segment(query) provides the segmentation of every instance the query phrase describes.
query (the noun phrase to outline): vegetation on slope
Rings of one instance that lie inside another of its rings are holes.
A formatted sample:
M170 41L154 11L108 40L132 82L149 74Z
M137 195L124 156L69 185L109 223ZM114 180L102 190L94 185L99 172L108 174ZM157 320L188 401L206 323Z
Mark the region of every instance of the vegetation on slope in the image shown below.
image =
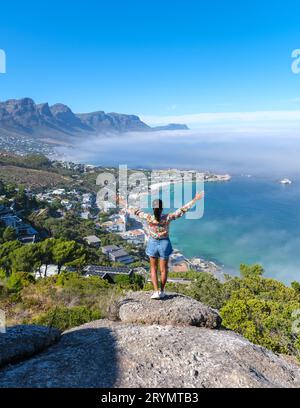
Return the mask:
M201 273L184 292L194 298L219 310L225 327L241 334L252 342L263 346L276 352L300 356L300 328L299 324L300 308L300 284L294 281L290 288L275 279L263 278L263 268L258 265L241 265L240 272L240 277L227 277L226 283L221 283L209 274Z

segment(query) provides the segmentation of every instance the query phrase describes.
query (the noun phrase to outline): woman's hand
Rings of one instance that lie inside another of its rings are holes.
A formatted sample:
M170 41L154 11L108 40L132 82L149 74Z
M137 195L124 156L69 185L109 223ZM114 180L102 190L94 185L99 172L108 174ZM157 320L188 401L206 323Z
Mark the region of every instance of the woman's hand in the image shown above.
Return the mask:
M125 205L127 204L124 198L119 195L115 195L115 196L112 197L116 200L116 204L119 205L119 204L127 206Z
M203 191L196 193L196 194L194 198L195 200L199 200L203 198L204 196L204 191Z

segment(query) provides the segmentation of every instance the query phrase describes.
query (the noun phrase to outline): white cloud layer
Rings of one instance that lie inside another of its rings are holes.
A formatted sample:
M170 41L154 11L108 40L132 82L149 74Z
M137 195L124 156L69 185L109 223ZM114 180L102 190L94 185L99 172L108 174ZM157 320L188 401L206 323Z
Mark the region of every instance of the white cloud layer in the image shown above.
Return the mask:
M100 165L107 165L125 163L130 167L153 168L182 168L237 173L270 174L274 177L287 177L300 171L299 163L300 141L299 132L285 133L287 129L278 127L275 131L264 129L264 131L249 129L245 126L241 129L233 131L222 126L218 129L214 126L207 126L207 129L191 130L148 132L140 132L90 138L79 141L72 149L61 148L64 157Z
M212 112L178 115L154 116L140 115L142 120L151 125L165 125L171 123L185 123L194 128L201 127L207 124L230 124L234 126L238 126L248 124L261 126L263 124L269 125L273 124L275 128L280 121L288 127L298 125L300 129L300 110L294 110L290 111L264 111L242 112Z

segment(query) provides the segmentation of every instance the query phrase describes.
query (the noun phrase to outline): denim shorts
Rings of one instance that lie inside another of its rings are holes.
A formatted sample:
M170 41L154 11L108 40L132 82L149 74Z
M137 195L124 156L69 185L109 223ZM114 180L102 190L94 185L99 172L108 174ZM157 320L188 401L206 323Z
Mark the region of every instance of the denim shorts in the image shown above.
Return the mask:
M166 259L170 256L173 251L173 250L170 239L169 238L161 239L156 239L149 237L146 248L146 254L150 257L165 259Z

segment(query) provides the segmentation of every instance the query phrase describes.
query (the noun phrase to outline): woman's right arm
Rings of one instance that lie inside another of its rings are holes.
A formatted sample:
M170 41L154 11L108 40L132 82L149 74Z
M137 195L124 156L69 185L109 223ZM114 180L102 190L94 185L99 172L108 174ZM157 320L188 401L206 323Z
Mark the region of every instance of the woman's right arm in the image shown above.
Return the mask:
M121 211L128 212L128 213L138 217L138 218L147 220L150 216L151 215L142 211L138 208L132 207L128 207L127 203L120 195L118 199L119 203L120 203L125 206Z
M132 207L128 207L126 211L133 215L139 217L137 218L148 220L151 215L140 210L140 209Z

